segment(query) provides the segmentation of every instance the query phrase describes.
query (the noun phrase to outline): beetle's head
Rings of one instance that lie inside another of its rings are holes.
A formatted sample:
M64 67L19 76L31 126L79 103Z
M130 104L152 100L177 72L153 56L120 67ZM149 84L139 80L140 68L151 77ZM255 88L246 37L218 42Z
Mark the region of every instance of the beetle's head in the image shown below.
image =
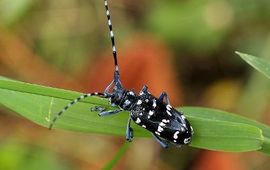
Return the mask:
M123 89L115 88L111 91L113 92L108 96L110 96L109 99L110 103L112 106L119 105L121 100L122 100L123 94L124 96L124 91Z

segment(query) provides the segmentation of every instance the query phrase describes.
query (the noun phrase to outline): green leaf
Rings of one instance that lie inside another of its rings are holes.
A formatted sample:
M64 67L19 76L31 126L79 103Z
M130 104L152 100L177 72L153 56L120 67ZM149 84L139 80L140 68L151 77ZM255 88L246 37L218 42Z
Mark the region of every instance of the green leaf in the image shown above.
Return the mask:
M0 77L0 103L8 108L18 113L24 117L44 127L48 127L55 113L59 111L73 99L81 95L81 93L37 85L16 81L15 81ZM106 99L95 97L90 97L80 102L71 108L59 118L54 126L57 129L64 129L83 132L91 132L104 134L123 135L125 131L126 122L128 118L128 114L125 112L120 113L113 116L105 117L99 117L97 112L91 112L90 109L95 106L101 106L107 109L115 109L111 107ZM141 136L151 136L146 131L139 127L135 127L136 135Z
M237 123L248 124L252 126L255 126L262 130L263 135L266 137L270 138L270 127L264 124L258 122L254 120L248 119L244 117L224 111L219 110L215 109L206 108L198 107L184 107L180 109L184 111L184 113L189 113L189 116L195 117L199 117L205 119L209 119L213 121L224 121L233 123Z
M237 54L244 60L253 67L257 70L262 73L268 78L270 79L270 63L269 63L265 60L251 55L242 53L240 52L236 52L236 54Z
M206 108L184 107L180 109L185 112L185 114L192 125L194 130L194 136L190 146L204 149L235 152L239 152L259 150L270 155L269 143L267 139L270 137L270 128L267 126L252 120L247 119L227 112ZM18 113L22 116L44 127L48 127L50 122L54 115L72 100L82 94L81 93L37 85L11 80L1 77L0 78L0 103L6 107ZM65 129L75 131L124 136L128 114L127 112L122 112L113 116L99 117L96 112L90 111L90 108L96 106L101 106L107 109L116 109L110 106L107 100L95 97L90 97L75 105L62 115L56 122L54 128L59 129ZM152 135L149 132L137 125L133 124L135 138L138 137L149 137Z
M106 170L114 169L113 168L123 156L126 152L129 147L129 142L125 142L118 151L112 160L111 160L101 169Z

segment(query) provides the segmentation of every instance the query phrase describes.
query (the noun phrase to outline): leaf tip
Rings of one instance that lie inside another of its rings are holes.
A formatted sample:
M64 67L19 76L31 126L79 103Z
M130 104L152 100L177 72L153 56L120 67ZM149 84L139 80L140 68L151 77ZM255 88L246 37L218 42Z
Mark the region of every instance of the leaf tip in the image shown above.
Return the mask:
M241 52L237 51L234 52L239 55L241 54Z
M239 55L242 59L244 56L245 55L247 55L243 53L238 51L235 51L235 54Z

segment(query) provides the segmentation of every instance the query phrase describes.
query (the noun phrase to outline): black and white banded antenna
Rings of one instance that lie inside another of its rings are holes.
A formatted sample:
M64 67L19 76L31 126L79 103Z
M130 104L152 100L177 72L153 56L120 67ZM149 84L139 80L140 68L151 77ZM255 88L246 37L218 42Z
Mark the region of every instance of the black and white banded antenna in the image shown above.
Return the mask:
M91 96L98 96L104 98L108 98L109 96L107 94L96 92L92 93L87 93L82 95L78 97L72 101L67 105L60 111L57 113L51 121L49 127L49 129L53 129L52 128L57 119L65 112L71 107L77 103L81 100L82 100Z
M114 59L115 71L118 72L119 72L117 57L117 53L116 48L114 35L113 30L111 18L108 5L108 1L106 0L104 0L104 2L106 13L107 18L108 22L110 36L112 45L112 51Z
M109 91L113 84L118 88L122 88L121 81L120 83L119 76L119 71L117 59L117 53L115 43L114 34L113 32L111 18L108 5L108 1L106 0L104 0L105 9L108 22L109 30L112 46L112 52L114 59L115 71L114 75L114 79L110 85L106 88L104 93L101 93L97 92L84 94L78 97L72 101L67 105L60 111L59 111L51 121L49 127L49 129L51 129L58 118L71 107L80 101L91 96L96 96L104 98L109 98L110 96Z
M116 49L115 40L113 29L111 18L108 5L108 1L106 0L104 0L105 10L108 22L109 31L112 47L112 52L114 60L115 69L114 74L114 81L111 83L114 83L117 88L120 89L122 88L121 81L120 83L119 76L119 70L117 57L117 53Z

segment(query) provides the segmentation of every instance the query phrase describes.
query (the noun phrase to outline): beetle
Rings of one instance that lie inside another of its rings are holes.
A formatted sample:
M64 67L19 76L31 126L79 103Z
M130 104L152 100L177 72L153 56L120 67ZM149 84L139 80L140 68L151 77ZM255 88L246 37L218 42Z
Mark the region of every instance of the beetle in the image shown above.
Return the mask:
M171 106L168 96L166 92L162 92L158 99L150 93L146 84L142 89L138 95L134 91L125 89L122 85L119 76L119 69L117 59L117 54L111 20L108 4L107 0L104 0L106 14L110 33L110 37L112 45L112 51L114 59L115 70L114 71L114 79L107 87L104 91L104 93L97 92L84 94L75 99L66 106L59 112L55 116L52 120L50 124L49 129L51 129L58 118L67 110L72 106L81 100L91 96L96 96L104 98L107 98L112 106L118 106L118 109L114 110L110 110L106 111L104 108L98 107L93 108L92 111L99 111L99 116L103 116L116 114L122 111L129 111L129 117L127 122L126 131L126 141L132 141L133 135L133 130L130 125L132 120L138 125L142 127L151 132L153 136L156 140L162 147L167 148L171 144L178 146L186 145L190 143L193 135L193 129L189 122L181 111L180 112Z

